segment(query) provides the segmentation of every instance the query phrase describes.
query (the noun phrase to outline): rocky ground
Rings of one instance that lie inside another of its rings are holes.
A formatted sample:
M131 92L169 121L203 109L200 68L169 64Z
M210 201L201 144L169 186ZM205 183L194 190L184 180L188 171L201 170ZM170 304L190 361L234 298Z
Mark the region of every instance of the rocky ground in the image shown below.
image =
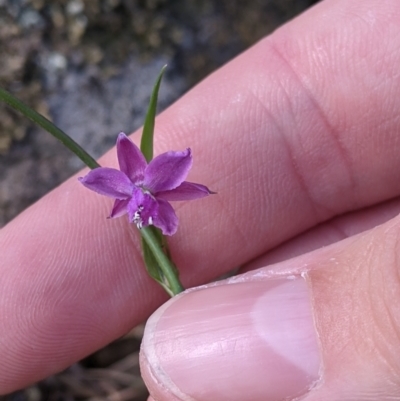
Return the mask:
M153 82L163 64L169 64L160 95L159 110L164 108L209 73L233 57L281 24L311 5L314 0L195 0L189 1L163 0L0 0L0 85L51 119L95 156L99 156L112 146L119 131L131 132L141 125ZM0 103L0 227L80 168L80 162L48 134L33 126L25 119ZM137 352L140 343L141 329L137 328L126 337L114 343L64 372L27 389L0 399L17 401L66 400L85 399L130 400L134 401L145 400L146 391L139 377Z

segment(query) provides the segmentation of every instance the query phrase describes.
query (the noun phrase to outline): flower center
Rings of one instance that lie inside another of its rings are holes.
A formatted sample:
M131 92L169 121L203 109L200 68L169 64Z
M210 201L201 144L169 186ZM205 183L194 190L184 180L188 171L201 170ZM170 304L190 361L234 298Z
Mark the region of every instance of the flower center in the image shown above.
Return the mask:
M143 226L143 221L141 217L141 212L142 212L144 208L143 205L139 205L137 210L134 214L133 218L133 222L137 225L138 229L141 229Z
M138 208L134 214L133 218L133 222L137 225L138 229L142 229L143 227L144 222L142 218L142 213L144 209L144 207L143 205L139 205ZM148 225L152 225L153 223L153 218L150 216L148 219Z

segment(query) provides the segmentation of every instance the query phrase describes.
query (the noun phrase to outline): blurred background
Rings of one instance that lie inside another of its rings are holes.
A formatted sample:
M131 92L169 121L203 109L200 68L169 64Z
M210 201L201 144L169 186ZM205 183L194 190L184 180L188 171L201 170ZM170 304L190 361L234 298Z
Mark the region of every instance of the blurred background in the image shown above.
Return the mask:
M0 85L49 118L78 142L91 154L97 158L113 145L119 131L130 133L141 126L154 81L163 65L168 64L159 97L159 111L165 108L207 75L285 22L314 4L316 0L94 0L0 0ZM36 127L5 105L0 104L0 228L20 212L82 167L80 161L47 133ZM79 400L144 401L148 396L139 374L138 357L142 327L137 327L125 336L63 372L26 389L0 399L10 401Z

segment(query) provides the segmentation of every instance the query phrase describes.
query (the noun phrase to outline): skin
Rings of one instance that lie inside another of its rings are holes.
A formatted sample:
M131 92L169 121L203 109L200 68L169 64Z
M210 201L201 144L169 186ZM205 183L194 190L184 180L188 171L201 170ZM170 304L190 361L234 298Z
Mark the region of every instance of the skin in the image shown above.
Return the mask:
M400 352L400 310L395 301L400 294L400 261L396 256L399 245L400 175L400 3L396 0L326 0L263 40L209 77L157 118L155 153L192 147L195 163L188 180L206 185L219 194L203 200L177 204L176 210L181 222L178 233L169 241L185 287L202 284L240 265L247 271L277 262L273 271L295 267L287 258L306 253L294 265L308 264L316 319L326 374L324 382L312 400L374 400L397 399L400 385L400 367L397 356ZM146 318L167 299L162 290L146 276L142 266L136 230L125 219L107 220L111 205L109 200L86 190L72 177L0 230L0 356L0 394L7 393L27 385L62 369L115 339ZM114 148L99 161L104 166L116 166L116 157ZM149 381L148 385L159 401L173 399L159 394L158 383ZM350 293L354 300L346 310L336 301ZM357 316L352 326L346 325L349 316ZM353 364L354 357L362 362L356 369ZM335 243L325 249L320 246Z

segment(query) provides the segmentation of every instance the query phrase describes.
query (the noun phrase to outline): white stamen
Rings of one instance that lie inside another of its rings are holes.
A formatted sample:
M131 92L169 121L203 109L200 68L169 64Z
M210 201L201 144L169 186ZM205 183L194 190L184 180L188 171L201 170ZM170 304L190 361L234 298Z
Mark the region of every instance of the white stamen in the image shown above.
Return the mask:
M150 216L148 220L148 224L151 225L153 224L153 218Z
M143 225L143 221L141 217L141 213L144 208L143 205L141 205L137 208L139 209L134 213L133 220L133 222L137 225L138 229L142 229Z

